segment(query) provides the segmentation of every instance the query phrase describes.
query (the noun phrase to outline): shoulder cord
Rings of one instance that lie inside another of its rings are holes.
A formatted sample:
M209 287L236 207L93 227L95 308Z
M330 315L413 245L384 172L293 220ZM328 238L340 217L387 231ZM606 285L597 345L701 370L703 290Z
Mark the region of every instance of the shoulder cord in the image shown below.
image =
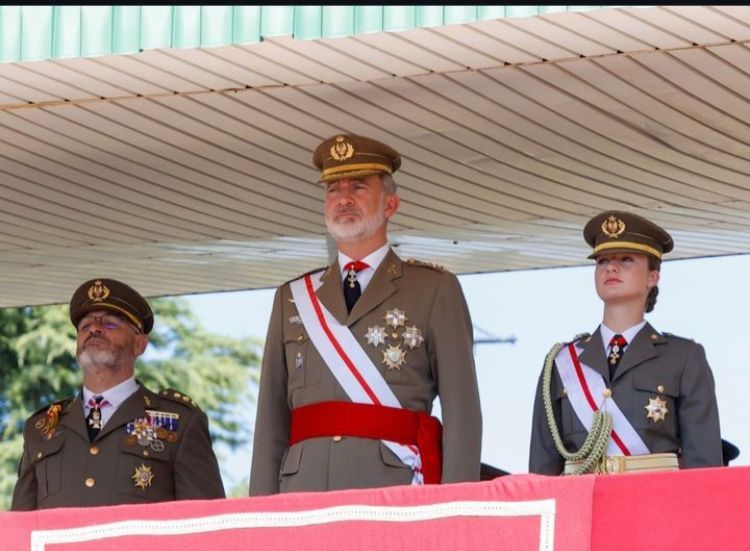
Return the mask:
M613 425L612 417L609 413L599 410L594 413L592 428L578 452L571 452L566 449L561 437L553 411L551 395L552 370L556 356L567 345L563 343L556 343L545 358L542 383L543 403L550 431L557 450L566 461L578 461L583 460L585 461L570 474L575 475L593 472L596 464L603 456L609 440ZM586 335L582 335L575 338L577 340Z

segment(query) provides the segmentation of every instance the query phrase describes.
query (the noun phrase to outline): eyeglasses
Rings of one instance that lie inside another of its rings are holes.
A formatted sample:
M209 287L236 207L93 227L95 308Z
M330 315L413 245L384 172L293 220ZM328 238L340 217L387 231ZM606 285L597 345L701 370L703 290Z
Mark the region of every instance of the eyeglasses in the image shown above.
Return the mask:
M126 324L130 325L137 332L137 328L133 326L125 319L115 314L106 314L99 316L87 316L82 319L77 326L77 330L79 333L89 331L97 321L101 326L102 328L109 331L118 329L119 328Z

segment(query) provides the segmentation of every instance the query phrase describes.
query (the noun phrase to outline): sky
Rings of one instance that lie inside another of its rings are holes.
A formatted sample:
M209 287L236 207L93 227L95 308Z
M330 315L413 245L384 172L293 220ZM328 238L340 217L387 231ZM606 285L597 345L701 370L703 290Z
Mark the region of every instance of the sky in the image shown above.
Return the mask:
M601 321L602 305L594 289L593 261L583 260L586 265L579 267L523 271L459 276L475 327L501 338L515 337L515 344L483 344L474 346L483 417L482 461L512 473L527 473L529 438L535 389L545 356L555 342L566 341L583 332L593 332ZM662 266L658 300L655 310L645 316L655 329L694 339L704 346L715 378L723 437L740 448L741 454L731 465L750 465L750 431L744 406L750 384L750 354L747 349L749 339L743 333L750 324L750 294L747 283L750 272L750 255L687 260L665 261ZM226 335L265 338L274 294L274 289L187 296L195 312L209 330ZM237 451L219 450L227 489L248 475L252 445L248 443ZM248 423L254 423L254 412L249 412Z

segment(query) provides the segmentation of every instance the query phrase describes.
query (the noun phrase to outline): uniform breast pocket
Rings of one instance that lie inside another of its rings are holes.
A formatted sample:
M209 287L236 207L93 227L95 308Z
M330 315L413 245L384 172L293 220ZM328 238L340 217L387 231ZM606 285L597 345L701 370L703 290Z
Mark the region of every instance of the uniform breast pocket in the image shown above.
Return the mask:
M630 405L634 414L633 425L637 428L653 433L659 433L672 436L677 435L677 415L676 406L679 395L679 385L675 379L649 375L641 375L633 378L633 385L634 389L632 401Z
M116 492L126 494L138 501L148 502L174 499L174 480L169 443L166 449L156 446L163 451L155 451L148 447L138 445L129 446L124 443L120 443L115 472L116 479L115 484Z
M38 504L48 497L56 494L60 491L63 472L63 451L64 439L58 437L44 442L38 449L31 452L37 481L37 492Z
M320 378L320 367L319 362L310 361L312 352L314 352L314 346L307 335L300 330L297 334L293 333L284 337L284 345L286 362L286 366L288 374L288 389L293 389L316 384Z
M561 413L561 418L562 426L560 430L564 438L565 437L576 435L582 435L587 432L585 428L576 414L565 389L559 389L554 399L558 402L558 409Z

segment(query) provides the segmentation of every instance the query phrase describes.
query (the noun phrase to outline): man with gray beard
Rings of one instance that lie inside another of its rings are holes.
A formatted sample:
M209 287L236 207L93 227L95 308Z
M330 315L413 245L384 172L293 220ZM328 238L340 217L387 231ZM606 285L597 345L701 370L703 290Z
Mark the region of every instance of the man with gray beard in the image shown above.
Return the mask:
M327 228L338 249L337 259L327 268L315 270L281 286L276 293L262 364L249 495L302 491L320 491L408 484L463 482L479 480L481 417L472 346L472 323L457 277L442 268L414 260L402 261L388 245L387 224L401 204L392 175L401 165L401 156L389 146L364 136L337 135L321 143L312 156L325 188L325 217ZM430 415L435 397L440 397L443 423Z
M189 397L170 388L154 394L135 379L134 362L146 349L155 318L147 301L131 287L114 279L97 278L86 282L77 289L70 302L70 318L77 331L76 356L83 375L83 386L76 397L56 402L38 411L25 423L24 450L12 502L12 510L31 510L56 507L93 506L224 497L224 491L209 434L207 417Z

